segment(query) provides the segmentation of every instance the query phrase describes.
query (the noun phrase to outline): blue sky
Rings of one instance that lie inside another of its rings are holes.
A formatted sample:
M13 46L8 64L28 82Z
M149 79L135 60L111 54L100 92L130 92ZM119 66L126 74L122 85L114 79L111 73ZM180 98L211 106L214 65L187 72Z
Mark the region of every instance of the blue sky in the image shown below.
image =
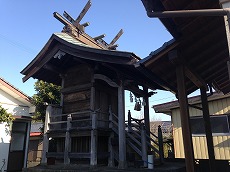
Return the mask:
M0 76L31 97L34 93L34 80L30 78L27 82L22 83L22 76L20 72L39 52L54 32L60 32L64 26L53 17L53 12L57 12L63 14L64 10L68 12L73 18L77 17L87 2L87 0L61 0L57 1L51 0L38 0L40 1L22 0L18 1L12 0L0 0L0 19L1 23L0 32ZM90 22L90 26L86 28L86 33L93 37L103 34L106 34L105 41L110 42L121 28L125 31L122 36L117 42L119 45L118 50L133 52L141 58L145 58L150 52L155 50L160 47L163 43L171 39L172 37L158 19L152 19L148 18L141 0L118 0L114 1L102 0L92 0L92 5L91 7L81 22L81 23ZM163 91L159 91L158 93L150 98L150 106L168 101L175 100L174 96L170 93ZM153 117L155 111L151 110L151 118L166 120L170 119L168 117L156 115ZM132 111L134 104L127 103L126 107ZM137 117L141 116L141 112L137 112L134 116Z

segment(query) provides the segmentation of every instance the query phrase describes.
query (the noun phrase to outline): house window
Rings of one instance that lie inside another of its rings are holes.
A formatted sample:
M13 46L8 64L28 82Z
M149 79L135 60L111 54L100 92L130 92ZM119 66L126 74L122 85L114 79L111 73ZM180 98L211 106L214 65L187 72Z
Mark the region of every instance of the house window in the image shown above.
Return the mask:
M230 134L230 115L213 115L209 117L211 118L210 119L212 132L214 135L223 134ZM193 135L203 135L205 134L205 130L204 121L202 116L198 116L196 117L192 117L190 118L191 126L191 130Z

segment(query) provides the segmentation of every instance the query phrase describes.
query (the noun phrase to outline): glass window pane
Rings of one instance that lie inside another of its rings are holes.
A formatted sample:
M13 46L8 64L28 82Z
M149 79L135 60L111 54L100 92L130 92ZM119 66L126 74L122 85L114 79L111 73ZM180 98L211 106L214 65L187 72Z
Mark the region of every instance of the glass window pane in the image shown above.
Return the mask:
M205 130L203 120L203 118L199 117L195 117L197 118L192 118L190 122L191 122L191 128L192 134L205 134Z
M212 131L213 134L218 134L229 133L229 119L227 115L220 115L218 116L210 116L210 119ZM192 117L190 121L191 125L191 128L192 134L205 134L205 128L204 124L203 117L199 116L201 117Z
M19 151L23 150L24 147L25 135L24 133L12 133L11 137L12 136L11 140L10 151Z
M12 131L15 132L25 132L27 128L27 123L23 122L14 122L12 127Z
M211 121L212 131L214 133L229 133L228 121L227 116L223 115L221 116L215 116L211 117Z

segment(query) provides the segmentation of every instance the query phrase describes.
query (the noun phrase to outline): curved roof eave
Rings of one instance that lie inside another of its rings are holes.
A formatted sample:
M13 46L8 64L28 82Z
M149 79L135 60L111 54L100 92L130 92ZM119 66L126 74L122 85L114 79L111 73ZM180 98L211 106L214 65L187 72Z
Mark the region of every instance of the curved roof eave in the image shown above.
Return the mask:
M139 61L141 59L133 53L131 52L118 51L110 50L106 50L102 49L94 48L81 42L65 33L54 33L42 49L38 54L20 73L26 76L23 79L24 82L30 78L31 77L47 62L60 50L83 59L86 59L94 61L98 61L102 62L118 64L127 65L132 65ZM84 54L86 53L90 53L94 55L92 55L88 56ZM79 54L83 52L83 55Z

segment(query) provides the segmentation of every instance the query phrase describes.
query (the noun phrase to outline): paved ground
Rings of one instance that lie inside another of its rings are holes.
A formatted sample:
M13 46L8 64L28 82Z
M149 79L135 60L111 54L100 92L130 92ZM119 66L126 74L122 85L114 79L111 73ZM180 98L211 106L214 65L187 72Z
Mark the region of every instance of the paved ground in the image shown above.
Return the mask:
M24 169L23 172L118 172L139 172L144 171L149 172L147 171L162 172L185 172L184 164L183 163L173 162L169 163L167 162L163 164L165 165L158 166L153 169L142 168L138 168L130 167L126 169L118 169L117 167L111 168L113 167L101 166L94 167L87 165L55 165L43 166L39 165L31 168Z

